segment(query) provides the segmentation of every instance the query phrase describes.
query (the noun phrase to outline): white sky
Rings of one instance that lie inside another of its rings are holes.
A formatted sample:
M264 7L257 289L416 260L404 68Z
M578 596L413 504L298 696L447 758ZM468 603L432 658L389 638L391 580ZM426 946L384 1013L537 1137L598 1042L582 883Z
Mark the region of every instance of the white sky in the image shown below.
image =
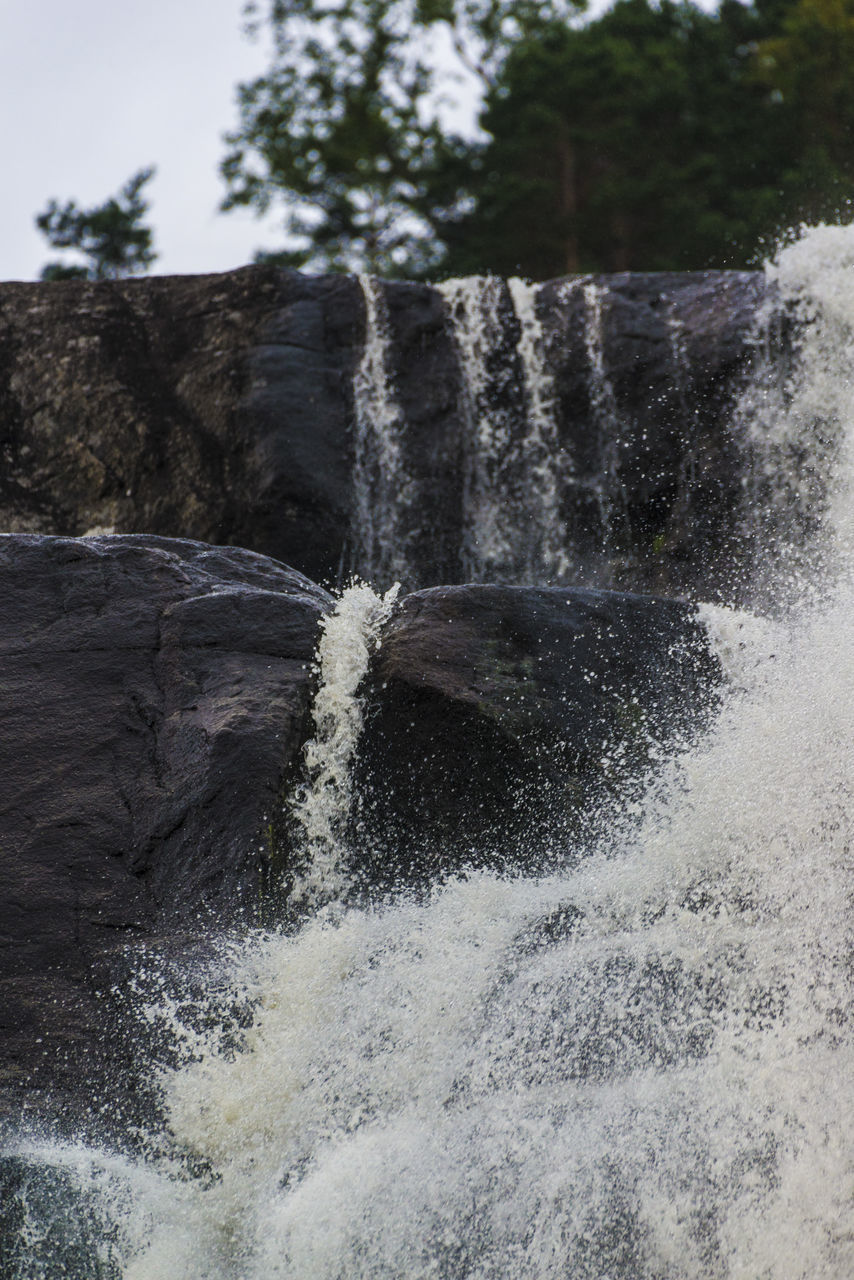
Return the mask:
M249 41L242 33L241 0L0 0L0 126L2 130L4 189L0 197L0 280L36 279L43 263L58 255L34 227L34 218L52 197L90 207L110 197L138 170L154 163L158 173L145 189L151 205L147 221L154 227L158 274L227 270L250 261L255 249L280 247L273 217L264 224L247 211L216 213L225 190L217 170L225 150L221 135L236 124L235 85L265 70L265 45Z
M145 188L158 258L153 268L156 274L222 271L250 262L256 248L281 248L280 221L273 212L263 223L247 210L217 213L225 189L217 171L225 151L222 135L237 124L236 85L266 70L267 46L243 35L242 0L0 0L0 122L4 187L0 197L0 280L35 280L46 261L57 256L33 224L51 197L89 207L102 203L140 169L155 164L157 175ZM469 104L466 116L473 117L473 92L460 91ZM591 0L590 13L601 12L608 0ZM449 47L438 56L454 61Z

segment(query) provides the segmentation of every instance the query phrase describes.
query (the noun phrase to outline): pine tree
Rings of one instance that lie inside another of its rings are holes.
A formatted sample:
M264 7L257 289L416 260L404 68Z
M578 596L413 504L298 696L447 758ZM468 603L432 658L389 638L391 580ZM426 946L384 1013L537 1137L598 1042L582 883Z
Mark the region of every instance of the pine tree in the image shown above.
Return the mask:
M78 278L94 280L113 279L145 273L157 257L153 249L153 233L142 221L149 207L142 195L142 190L156 172L150 167L140 171L125 184L118 195L91 209L80 209L73 200L61 206L55 199L34 220L53 248L73 251L85 259L83 263L72 261L49 262L40 273L43 280L57 280Z

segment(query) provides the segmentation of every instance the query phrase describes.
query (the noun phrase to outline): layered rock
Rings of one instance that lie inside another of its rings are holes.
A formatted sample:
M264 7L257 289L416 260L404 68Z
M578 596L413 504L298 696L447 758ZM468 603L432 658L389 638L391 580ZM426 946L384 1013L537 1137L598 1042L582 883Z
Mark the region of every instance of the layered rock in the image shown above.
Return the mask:
M491 325L483 385L473 400L470 363L452 323L448 292L418 284L386 284L377 290L378 318L369 334L365 296L358 280L342 276L312 278L260 265L220 276L0 285L0 529L74 535L96 530L155 533L244 546L277 557L327 585L359 572L385 577L371 562L365 525L388 500L399 506L392 522L407 588L472 579L574 583L708 596L734 594L745 551L744 471L748 464L733 415L734 398L755 354L755 319L767 289L761 274L731 272L579 278L543 284L523 315L505 285L472 282L470 326ZM515 543L536 542L525 456L536 486L546 464L561 556L512 560ZM498 560L478 544L484 483L504 518L511 555ZM550 416L542 458L531 459L532 386L524 355L537 347L548 385L536 391L537 405ZM378 434L392 432L397 476L388 495L371 490ZM483 404L495 417L501 449L483 437ZM369 339L382 348L368 371L362 358ZM367 376L385 384L358 403ZM380 422L364 422L382 401Z

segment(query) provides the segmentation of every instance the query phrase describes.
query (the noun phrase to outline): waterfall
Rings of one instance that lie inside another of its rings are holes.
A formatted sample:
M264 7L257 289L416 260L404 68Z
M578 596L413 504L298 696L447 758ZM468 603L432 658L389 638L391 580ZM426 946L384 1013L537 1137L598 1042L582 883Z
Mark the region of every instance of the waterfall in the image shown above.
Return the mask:
M614 389L605 366L603 324L603 305L604 289L594 281L587 281L582 288L586 308L585 345L589 368L588 385L593 421L597 429L599 444L599 477L596 492L602 529L603 548L613 546L615 516L622 514L622 493L618 470L618 451L621 432L620 418Z
M535 876L472 872L435 886L429 894L314 915L293 931L251 932L211 968L211 984L252 1008L237 1039L224 1039L216 1007L199 1011L190 1052L155 1066L165 1120L146 1157L36 1139L21 1140L14 1155L31 1180L20 1202L21 1236L35 1261L11 1273L17 1278L61 1274L39 1266L66 1227L45 1211L37 1177L48 1178L78 1210L75 1243L87 1275L134 1280L428 1280L847 1280L854 1272L854 1134L851 889L854 840L854 603L850 533L854 486L851 380L854 373L854 231L823 228L783 251L769 270L802 322L796 362L785 383L782 408L756 420L754 448L768 463L787 457L787 487L822 476L820 555L808 562L823 584L774 620L704 605L701 617L731 683L711 731L677 755L600 841ZM357 587L326 625L312 774L323 815L301 800L305 832L317 831L311 892L344 876L336 845L359 728L358 681L386 603ZM486 285L452 285L445 295L461 315L480 313L479 344L494 312ZM590 361L597 359L597 296L590 293ZM501 418L484 428L488 448L505 443ZM186 1034L180 1010L165 1007L176 1042Z
M524 493L529 534L525 540L521 579L525 581L558 581L568 579L572 566L561 508L566 476L571 473L571 461L562 450L557 431L555 393L552 376L547 363L545 334L536 310L538 289L518 278L510 278L507 285L520 328L518 351L522 365L526 405L525 431L519 446L522 464L521 487Z
M464 460L462 576L473 581L507 580L514 564L514 504L509 472L513 430L511 414L500 391L507 380L506 370L499 365L496 379L494 354L503 344L503 328L500 311L503 283L496 277L475 277L450 280L438 286L447 304L460 357L461 391L461 411L467 437Z
M564 581L572 569L562 509L563 489L571 467L557 436L553 381L547 364L545 335L536 308L538 289L515 277L506 284L519 335L502 360L500 356L507 345L503 282L493 276L449 280L439 287L447 303L460 360L462 415L467 435L465 457L463 575L477 581ZM521 378L521 401L507 393L518 377L513 362L518 361Z
M749 519L755 519L757 505L762 511L763 552L770 562L763 575L771 591L813 590L817 582L849 574L854 563L854 483L854 245L850 228L822 226L786 247L766 267L766 275L778 288L778 303L771 299L758 319L756 375L743 393L738 411L752 454ZM780 368L774 339L780 328L780 303L795 322L793 366Z
M313 706L315 733L303 749L307 780L291 810L302 831L306 865L293 886L290 898L296 903L315 906L342 898L348 886L346 862L346 831L352 803L352 766L362 727L362 706L357 690L366 673L372 649L379 647L379 634L400 589L397 583L381 598L366 584L354 583L341 594L334 611L322 621L318 657L318 686Z
M387 585L396 579L406 581L412 579L408 551L412 534L413 482L406 469L403 452L404 420L389 379L388 364L388 320L380 281L364 274L359 278L365 305L365 335L362 354L354 380L355 439L354 444L352 535L355 565L366 580Z

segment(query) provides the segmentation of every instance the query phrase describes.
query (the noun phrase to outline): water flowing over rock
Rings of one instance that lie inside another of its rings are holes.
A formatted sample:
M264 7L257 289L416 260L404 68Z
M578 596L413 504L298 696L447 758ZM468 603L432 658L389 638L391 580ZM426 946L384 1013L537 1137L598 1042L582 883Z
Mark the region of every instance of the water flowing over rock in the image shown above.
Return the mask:
M383 601L364 586L350 588L333 615L328 595L292 570L250 552L144 535L65 539L33 535L0 537L0 604L4 659L0 692L5 732L0 759L0 847L14 851L2 913L6 1043L0 1084L13 1111L28 1089L49 1088L75 1105L91 1094L92 1082L119 1068L102 1042L101 999L127 967L127 949L192 947L200 932L279 911L296 878L302 900L334 899L350 878L361 892L476 865L524 866L546 842L535 830L559 804L569 823L592 803L608 751L616 774L688 724L694 724L719 671L689 608L672 602L602 593L481 587L442 589L405 598L376 649L394 595ZM354 697L373 657L373 671L362 692L370 725L359 755L363 705ZM312 701L314 648L324 632L317 697ZM512 838L513 821L530 810L530 834ZM86 1059L90 1084L82 1087L79 1064Z
M89 1105L64 1132L46 1105L26 1124L10 1122L0 1162L0 1270L17 1280L71 1273L102 1280L386 1280L390 1275L439 1280L847 1280L854 1272L851 901L854 795L854 227L804 232L759 276L577 278L534 288L487 279L418 287L339 282L359 312L349 372L332 396L352 397L352 455L341 485L363 484L361 506L342 501L351 548L373 555L377 577L403 565L414 581L440 564L509 577L521 566L561 577L557 547L577 582L442 584L396 596L357 581L333 601L296 572L253 554L155 538L3 538L0 547L9 733L0 778L0 844L20 883L8 906L11 1007L38 1015L14 1024L14 1063ZM601 589L601 582L653 580L714 598L701 604ZM100 1040L115 1069L93 1087L81 1064ZM38 1005L31 980L54 962L58 1005ZM333 294L299 295L317 338ZM268 275L271 289L309 289L298 277ZM65 929L52 953L37 918ZM533 530L513 496L528 485Z
M291 564L318 582L343 584L355 572L385 590L397 578L408 588L471 580L536 581L727 598L737 595L755 535L743 500L751 460L732 409L755 355L756 316L770 294L763 274L731 272L575 278L533 286L491 279L449 282L441 287L308 276L261 266L213 277L0 285L0 430L4 467L0 490L0 526L8 530L80 535L90 531L145 532L244 546Z
M360 750L360 807L355 842L370 884L429 882L464 865L531 870L576 856L569 850L587 848L601 810L612 816L616 796L640 790L654 765L708 721L721 671L692 606L657 598L583 589L470 586L432 588L406 596L385 628L372 679L371 711Z

